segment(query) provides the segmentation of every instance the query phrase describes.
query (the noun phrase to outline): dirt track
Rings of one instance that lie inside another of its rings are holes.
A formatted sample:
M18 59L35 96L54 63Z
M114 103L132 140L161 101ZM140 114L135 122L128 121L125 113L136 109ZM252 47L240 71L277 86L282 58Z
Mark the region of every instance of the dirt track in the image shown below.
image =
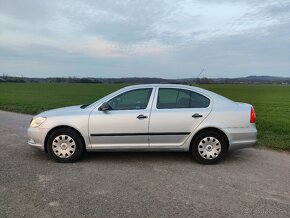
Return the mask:
M200 165L192 160L190 155L185 153L91 153L86 155L81 161L71 164L62 164L54 162L44 153L29 147L26 143L26 128L32 116L0 111L0 217L54 217L58 216L65 217L95 216L100 217L134 217L186 217L199 216L222 217L290 217L290 155L286 153L259 149L246 149L229 153L225 161L217 165L211 166Z

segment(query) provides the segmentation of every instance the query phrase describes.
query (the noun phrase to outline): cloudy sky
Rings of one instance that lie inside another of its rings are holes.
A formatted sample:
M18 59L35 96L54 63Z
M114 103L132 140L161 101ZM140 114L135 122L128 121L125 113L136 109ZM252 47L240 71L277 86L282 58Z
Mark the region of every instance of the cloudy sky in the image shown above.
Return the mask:
M43 77L59 76L96 77L153 77L174 78L195 77L204 68L204 77L232 77L254 75L290 76L290 0L202 0L198 1L192 0L167 1L159 0L45 0L0 0L0 73L18 76Z

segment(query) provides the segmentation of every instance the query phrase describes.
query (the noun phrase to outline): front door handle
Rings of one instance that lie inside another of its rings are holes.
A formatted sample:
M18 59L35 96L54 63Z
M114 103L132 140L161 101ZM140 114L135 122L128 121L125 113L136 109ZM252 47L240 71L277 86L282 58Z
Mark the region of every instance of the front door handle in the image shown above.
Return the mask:
M197 113L191 116L194 118L200 118L204 116L202 115Z
M141 114L136 117L139 119L144 119L148 118L148 117L142 114Z

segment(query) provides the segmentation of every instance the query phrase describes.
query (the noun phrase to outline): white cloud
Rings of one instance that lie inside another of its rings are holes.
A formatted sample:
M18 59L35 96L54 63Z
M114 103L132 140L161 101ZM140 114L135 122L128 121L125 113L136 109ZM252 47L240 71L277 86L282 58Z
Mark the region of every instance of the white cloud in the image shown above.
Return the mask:
M129 1L121 0L86 0L40 1L34 0L20 1L0 0L0 48L1 70L8 73L20 72L28 75L37 64L37 69L45 74L57 72L58 66L65 75L71 75L73 68L86 73L104 71L113 76L118 76L118 72L123 72L133 76L153 75L163 77L187 77L192 76L191 72L200 70L200 68L207 67L207 76L223 75L225 73L239 76L250 74L268 74L278 70L281 75L290 75L289 68L290 51L286 50L290 45L289 33L290 25L290 2L286 0L275 1L247 0L232 1L228 0L219 1L207 0L192 1L190 0L172 1L154 0L150 1L140 0ZM26 62L25 68L17 67ZM15 62L12 67L12 63L13 57ZM229 67L226 63L233 63Z

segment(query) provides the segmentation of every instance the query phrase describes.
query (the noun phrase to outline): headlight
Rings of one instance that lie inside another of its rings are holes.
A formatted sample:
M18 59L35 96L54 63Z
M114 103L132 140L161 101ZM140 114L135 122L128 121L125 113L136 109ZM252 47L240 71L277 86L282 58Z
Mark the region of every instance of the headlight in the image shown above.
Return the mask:
M46 119L46 117L36 117L38 118L34 118L31 120L30 127L34 128L40 126Z

